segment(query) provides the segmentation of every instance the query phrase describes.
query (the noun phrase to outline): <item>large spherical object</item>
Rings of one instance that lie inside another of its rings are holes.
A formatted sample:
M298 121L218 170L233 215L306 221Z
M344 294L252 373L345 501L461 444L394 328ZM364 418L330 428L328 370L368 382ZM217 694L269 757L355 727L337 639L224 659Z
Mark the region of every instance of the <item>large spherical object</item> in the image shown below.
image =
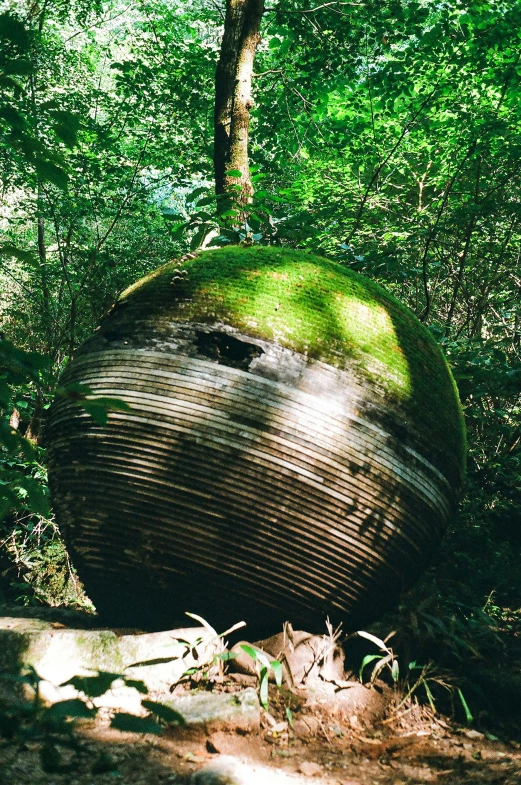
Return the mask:
M462 416L453 379L432 336L407 309L374 283L337 264L303 252L268 248L229 248L202 253L194 259L163 266L125 291L94 335L82 346L66 370L63 385L87 384L95 395L121 399L132 408L111 413L103 426L66 396L54 402L48 427L49 475L57 516L86 589L98 608L116 619L157 627L173 623L185 609L232 622L245 614L249 621L289 619L310 629L328 616L359 625L380 614L425 567L453 510L462 482L465 444Z

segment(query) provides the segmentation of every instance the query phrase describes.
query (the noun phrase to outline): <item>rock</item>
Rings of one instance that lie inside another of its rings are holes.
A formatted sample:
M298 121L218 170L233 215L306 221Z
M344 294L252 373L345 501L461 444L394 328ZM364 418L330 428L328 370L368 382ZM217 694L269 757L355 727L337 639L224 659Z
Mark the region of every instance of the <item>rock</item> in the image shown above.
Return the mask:
M221 754L222 750L221 751L221 746L219 742L217 734L214 734L206 740L206 751L213 755L217 754Z
M468 729L464 731L464 734L467 738L475 740L482 740L486 737L485 736L484 734L474 729Z
M304 738L309 738L317 734L320 728L320 724L317 718L311 715L303 715L294 721L294 727L293 729L296 736Z
M212 668L214 656L222 649L222 643L203 627L197 627L143 634L126 634L125 630L103 629L71 629L38 619L11 617L0 617L0 671L15 673L28 666L33 667L41 678L40 694L48 704L74 697L79 693L72 686L62 687L65 682L75 676L95 675L97 671L104 671L144 682L151 693L168 693L170 686L177 681L188 668L200 667L202 672ZM122 708L133 712L140 707L141 696L134 688L126 687L121 683L95 701L98 707ZM5 699L17 699L13 686L7 694L8 682L3 682L1 697Z
M163 702L181 714L188 725L204 725L210 727L214 730L223 729L248 731L257 730L260 726L260 705L257 693L253 688L248 688L237 693L225 693L197 692Z
M284 631L267 639L252 643L241 641L234 645L231 652L235 655L229 664L230 669L237 672L237 675L254 676L258 673L258 663L242 648L245 646L258 652L262 658L271 662L277 660L281 663L284 682L290 687L304 688L318 682L322 683L331 681L344 680L344 655L341 647L336 644L336 637L332 634L316 635L300 630L295 631L286 623ZM275 682L274 673L270 672L269 679Z
M243 673L229 673L228 676L229 680L244 687L255 687L258 683L258 675L249 674ZM233 662L232 660L229 662Z
M392 696L392 690L379 682L378 689L365 686L357 682L348 688L337 690L333 684L325 683L321 684L315 683L307 692L307 700L305 705L311 712L318 708L336 717L343 718L351 724L351 719L355 716L357 725L351 727L371 726L383 717Z
M333 633L321 635L314 635L302 630L293 630L289 624L286 628L283 632L262 641L258 641L255 645L273 657L282 661L289 670L295 687L308 686L312 682L319 679L325 681L342 680L344 676L344 652L336 642L336 637Z
M221 759L201 769L193 774L190 780L190 785L247 785L244 768L240 763L233 758L223 756Z
M322 773L322 767L318 764L314 762L304 761L300 763L299 768L300 772L306 776L311 776L309 777L318 776Z
M244 763L231 756L222 756L219 760L213 761L192 775L190 779L190 785L304 785L303 778L292 774L287 774L279 769L258 765L253 765Z
M270 732L274 734L280 734L286 732L288 729L288 724L286 721L282 721L277 723L273 726L270 728Z

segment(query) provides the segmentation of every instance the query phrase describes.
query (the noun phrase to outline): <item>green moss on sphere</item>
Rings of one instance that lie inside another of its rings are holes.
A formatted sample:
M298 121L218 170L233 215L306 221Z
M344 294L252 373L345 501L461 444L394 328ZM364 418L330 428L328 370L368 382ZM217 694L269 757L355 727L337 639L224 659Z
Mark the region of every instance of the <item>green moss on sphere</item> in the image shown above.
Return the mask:
M461 484L465 462L465 435L462 413L455 384L446 362L434 338L410 311L377 284L334 262L305 252L268 247L233 247L204 252L190 260L176 261L162 266L123 292L119 302L134 306L129 313L145 308L148 316L160 330L162 322L222 323L253 337L273 341L317 361L321 361L342 369L348 368L381 390L387 405L400 410L405 424L412 431L417 427L441 447L430 456L455 487Z

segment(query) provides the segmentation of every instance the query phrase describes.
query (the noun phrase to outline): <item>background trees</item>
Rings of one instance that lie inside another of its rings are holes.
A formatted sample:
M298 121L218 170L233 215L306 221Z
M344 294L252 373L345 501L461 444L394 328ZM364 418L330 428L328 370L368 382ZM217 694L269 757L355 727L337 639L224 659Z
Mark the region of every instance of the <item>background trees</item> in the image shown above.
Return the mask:
M446 544L445 571L438 571L438 596L482 606L491 595L500 617L521 604L518 558L521 488L520 152L521 6L514 0L350 2L267 1L254 68L250 132L251 204L238 204L235 175L224 175L228 195L216 204L213 185L214 89L226 4L212 0L67 0L49 5L19 1L0 17L0 134L1 216L0 319L4 338L26 351L40 353L46 360L20 354L4 341L2 378L4 537L11 544L40 532L47 515L40 447L28 447L24 434L34 439L60 369L123 287L151 268L208 242L274 243L319 251L381 282L409 304L440 340L457 376L469 426L469 496Z

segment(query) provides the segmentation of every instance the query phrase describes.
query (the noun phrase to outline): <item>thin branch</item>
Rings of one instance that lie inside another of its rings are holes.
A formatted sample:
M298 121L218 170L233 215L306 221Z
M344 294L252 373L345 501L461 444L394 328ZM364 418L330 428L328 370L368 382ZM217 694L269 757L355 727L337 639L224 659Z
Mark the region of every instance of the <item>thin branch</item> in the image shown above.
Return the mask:
M433 89L424 100L412 117L405 125L398 139L376 168L370 181L366 188L359 207L354 223L353 227L346 241L350 245L353 237L360 225L361 218L370 193L382 169L392 157L401 144L411 128L420 116L423 111L435 94L439 85L441 78Z
M69 38L65 39L64 44L66 44L78 36L87 32L92 29L97 27L101 27L105 24L112 21L125 14L132 6L131 2L130 4L121 11L111 17L106 17L92 24L85 28L83 28L72 35Z
M216 8L223 23L225 22L225 15L223 11L221 6L215 1L217 0L209 0L212 5Z
M450 179L444 192L443 198L425 245L421 261L422 271L422 277L425 300L425 307L423 312L420 317L420 321L424 321L428 318L431 308L432 300L428 285L427 264L428 252L436 234L437 227L440 222L453 186L464 164L473 153L477 145L478 141L474 140L459 163Z
M305 15L314 13L325 8L329 8L336 13L345 16L350 16L334 7L339 6L362 7L366 7L367 3L345 2L327 2L310 9L288 10L284 10L283 13L290 14L301 14ZM266 13L272 12L279 13L282 11L279 7L266 9Z
M55 324L56 326L60 326L58 322L52 313L42 304L40 300L30 288L20 281L12 274L10 270L6 268L4 264L3 265L0 260L0 269L2 269L5 275L6 275L12 279L16 285L20 287L28 296L32 301L38 304Z
M284 73L283 69L272 69L259 73L254 73L252 74L252 78L259 78L269 74L276 74L280 73L280 74Z

